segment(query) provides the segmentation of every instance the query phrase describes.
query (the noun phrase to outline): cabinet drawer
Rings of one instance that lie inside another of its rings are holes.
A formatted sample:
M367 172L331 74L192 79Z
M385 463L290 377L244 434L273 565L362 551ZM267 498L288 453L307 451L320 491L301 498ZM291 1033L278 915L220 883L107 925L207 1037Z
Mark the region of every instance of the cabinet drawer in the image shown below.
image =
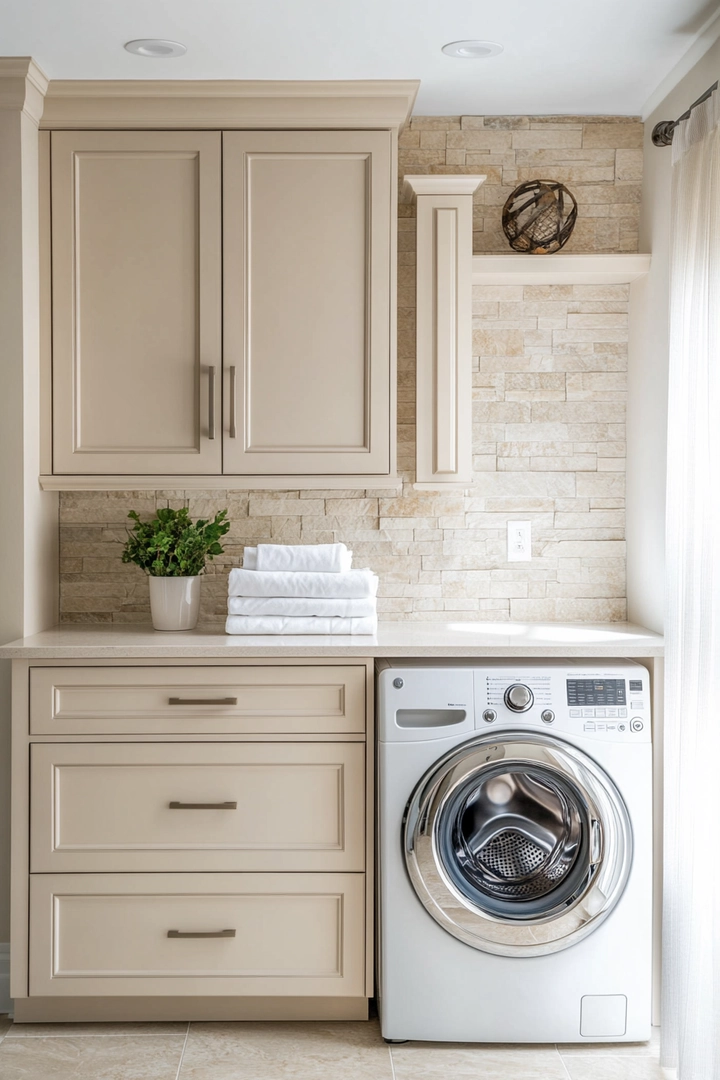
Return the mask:
M365 860L365 744L353 743L72 744L57 743L31 746L31 868L32 872L219 871L363 871Z
M240 667L67 667L31 669L30 687L30 729L32 734L120 734L349 733L365 731L365 667L357 666Z
M110 875L33 875L30 884L30 996L206 995L362 996L364 992L364 875L316 874L118 874Z

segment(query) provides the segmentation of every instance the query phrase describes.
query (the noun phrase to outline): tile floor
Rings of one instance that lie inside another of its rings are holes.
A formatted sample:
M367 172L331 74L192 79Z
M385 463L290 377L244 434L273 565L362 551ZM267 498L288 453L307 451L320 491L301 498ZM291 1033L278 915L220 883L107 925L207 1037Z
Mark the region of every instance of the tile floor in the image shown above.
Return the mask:
M598 1046L479 1046L411 1043L389 1047L382 1040L377 1023L192 1023L15 1025L0 1016L0 1077L4 1080L456 1080L660 1080L657 1033L649 1044L606 1044Z

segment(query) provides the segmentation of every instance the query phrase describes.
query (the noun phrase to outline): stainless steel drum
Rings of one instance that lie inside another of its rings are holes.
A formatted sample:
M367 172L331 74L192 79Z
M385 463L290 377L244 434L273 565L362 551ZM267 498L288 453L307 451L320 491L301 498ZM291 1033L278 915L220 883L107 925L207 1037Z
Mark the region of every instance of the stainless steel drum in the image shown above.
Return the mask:
M559 738L518 732L505 732L470 740L436 763L416 787L406 810L404 833L405 860L414 888L431 916L452 935L481 950L507 955L544 954L569 947L596 928L610 912L624 890L632 860L632 829L623 800L609 777L589 757Z

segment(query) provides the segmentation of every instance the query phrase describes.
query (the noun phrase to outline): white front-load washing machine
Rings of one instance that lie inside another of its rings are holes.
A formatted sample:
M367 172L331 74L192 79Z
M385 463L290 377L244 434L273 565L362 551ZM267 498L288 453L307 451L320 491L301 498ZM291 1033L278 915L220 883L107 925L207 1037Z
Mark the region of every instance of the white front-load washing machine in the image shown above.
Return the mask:
M383 1036L388 1040L446 1040L488 1042L559 1042L644 1041L650 1038L651 1010L652 841L652 756L649 672L633 661L510 661L459 663L384 662L378 676L379 796L379 1006Z

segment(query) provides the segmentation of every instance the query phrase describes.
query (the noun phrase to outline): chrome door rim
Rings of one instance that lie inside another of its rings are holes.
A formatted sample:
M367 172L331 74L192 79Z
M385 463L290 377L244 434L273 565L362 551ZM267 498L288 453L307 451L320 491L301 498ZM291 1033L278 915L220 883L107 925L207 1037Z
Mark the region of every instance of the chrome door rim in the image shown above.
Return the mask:
M588 756L559 737L514 730L480 736L463 743L437 761L416 786L405 811L403 844L405 861L415 892L431 916L450 934L474 948L499 955L518 956L542 955L567 949L594 931L608 916L623 893L632 865L632 829L625 803L609 776ZM588 820L598 823L596 833L587 839L593 848L574 893L549 915L501 917L481 908L459 889L444 865L439 849L438 834L447 807L458 790L497 764L549 771L578 791L584 800Z

